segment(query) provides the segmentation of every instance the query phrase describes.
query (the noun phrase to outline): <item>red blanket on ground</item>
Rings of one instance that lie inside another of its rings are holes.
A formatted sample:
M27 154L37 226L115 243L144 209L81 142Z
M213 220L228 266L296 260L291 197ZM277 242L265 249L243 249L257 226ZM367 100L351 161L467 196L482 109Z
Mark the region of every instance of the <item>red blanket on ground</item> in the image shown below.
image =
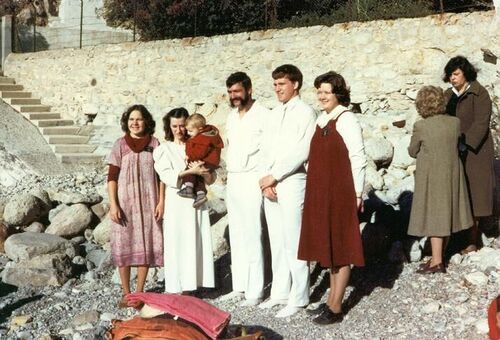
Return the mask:
M230 314L217 308L210 304L202 300L195 297L182 295L170 294L146 293L132 293L126 296L129 303L141 301L154 308L179 317L196 325L202 329L211 339L216 339L230 320Z

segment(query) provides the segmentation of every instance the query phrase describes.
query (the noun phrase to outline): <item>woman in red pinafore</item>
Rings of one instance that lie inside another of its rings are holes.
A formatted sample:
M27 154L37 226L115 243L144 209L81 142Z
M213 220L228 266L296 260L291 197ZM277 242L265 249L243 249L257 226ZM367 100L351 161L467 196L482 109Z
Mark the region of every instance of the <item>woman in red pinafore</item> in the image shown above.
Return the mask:
M314 85L317 89L317 96L323 111L317 120L316 130L311 142L301 234L298 255L298 259L319 262L320 266L330 268L330 292L327 302L310 314L320 314L313 321L319 324L329 324L342 321L343 316L341 305L350 274L350 265L364 266L364 259L359 226L358 211L362 206L362 197L366 160L360 126L354 114L346 108L350 102L350 92L341 74L329 72L316 78Z

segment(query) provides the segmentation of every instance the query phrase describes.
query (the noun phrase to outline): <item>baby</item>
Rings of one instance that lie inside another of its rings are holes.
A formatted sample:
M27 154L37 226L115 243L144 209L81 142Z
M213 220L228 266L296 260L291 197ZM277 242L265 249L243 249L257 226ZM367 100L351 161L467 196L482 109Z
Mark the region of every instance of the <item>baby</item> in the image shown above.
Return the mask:
M219 166L221 150L224 146L223 142L216 127L206 124L205 118L200 114L193 114L186 119L186 131L190 137L186 142L185 151L186 149L186 159L187 163L197 161L203 161L206 168L213 172ZM190 175L182 177L182 184L181 188L178 192L179 196L187 198L194 198L193 208L197 208L207 201L206 193L207 193L203 177L198 175Z

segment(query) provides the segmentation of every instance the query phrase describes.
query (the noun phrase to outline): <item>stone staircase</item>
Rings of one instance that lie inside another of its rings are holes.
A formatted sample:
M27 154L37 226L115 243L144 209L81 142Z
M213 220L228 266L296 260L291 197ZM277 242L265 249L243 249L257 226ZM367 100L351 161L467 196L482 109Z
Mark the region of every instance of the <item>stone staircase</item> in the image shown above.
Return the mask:
M98 163L102 161L103 157L93 153L98 146L88 144L90 138L91 126L76 126L73 120L62 118L60 113L51 112L51 107L41 103L41 99L37 98L32 98L32 93L24 91L23 86L15 83L14 79L4 76L0 69L0 98L36 126L55 154L58 159L63 163L81 164L84 163Z

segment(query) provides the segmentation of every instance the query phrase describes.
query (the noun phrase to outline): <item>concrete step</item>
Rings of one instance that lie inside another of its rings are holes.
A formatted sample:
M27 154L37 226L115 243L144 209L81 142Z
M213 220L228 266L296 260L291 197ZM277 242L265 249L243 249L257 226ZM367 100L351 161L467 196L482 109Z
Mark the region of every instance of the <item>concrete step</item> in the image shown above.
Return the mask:
M87 129L83 129L79 126L56 126L54 127L46 127L40 128L41 133L46 136L51 135L73 135L88 136L91 130Z
M76 163L80 164L84 163L88 164L90 163L94 164L100 163L103 161L104 157L90 153L70 153L66 154L56 154L57 158L63 163L69 163L76 164Z
M90 137L89 136L69 135L47 135L49 136L44 136L44 137L48 143L49 144L85 144L89 141Z
M12 105L13 108L17 111L22 113L27 112L50 112L51 107L47 105Z
M61 119L61 117L60 113L46 112L27 112L22 114L29 120L53 119Z
M71 154L82 153L90 153L94 152L97 147L96 145L82 144L58 144L54 145L51 145L51 147L54 152L55 153L62 154L73 153Z
M73 120L65 119L41 119L39 120L33 120L32 123L40 128L45 127L65 126L69 126L74 125L74 121Z
M29 98L33 95L32 94L31 92L19 91L1 91L0 93L0 97L5 98Z
M11 105L40 105L41 103L41 99L35 98L9 98L5 100Z
M23 90L23 86L22 85L10 84L0 84L0 91L21 91Z
M15 79L3 76L0 76L0 84L15 84Z

